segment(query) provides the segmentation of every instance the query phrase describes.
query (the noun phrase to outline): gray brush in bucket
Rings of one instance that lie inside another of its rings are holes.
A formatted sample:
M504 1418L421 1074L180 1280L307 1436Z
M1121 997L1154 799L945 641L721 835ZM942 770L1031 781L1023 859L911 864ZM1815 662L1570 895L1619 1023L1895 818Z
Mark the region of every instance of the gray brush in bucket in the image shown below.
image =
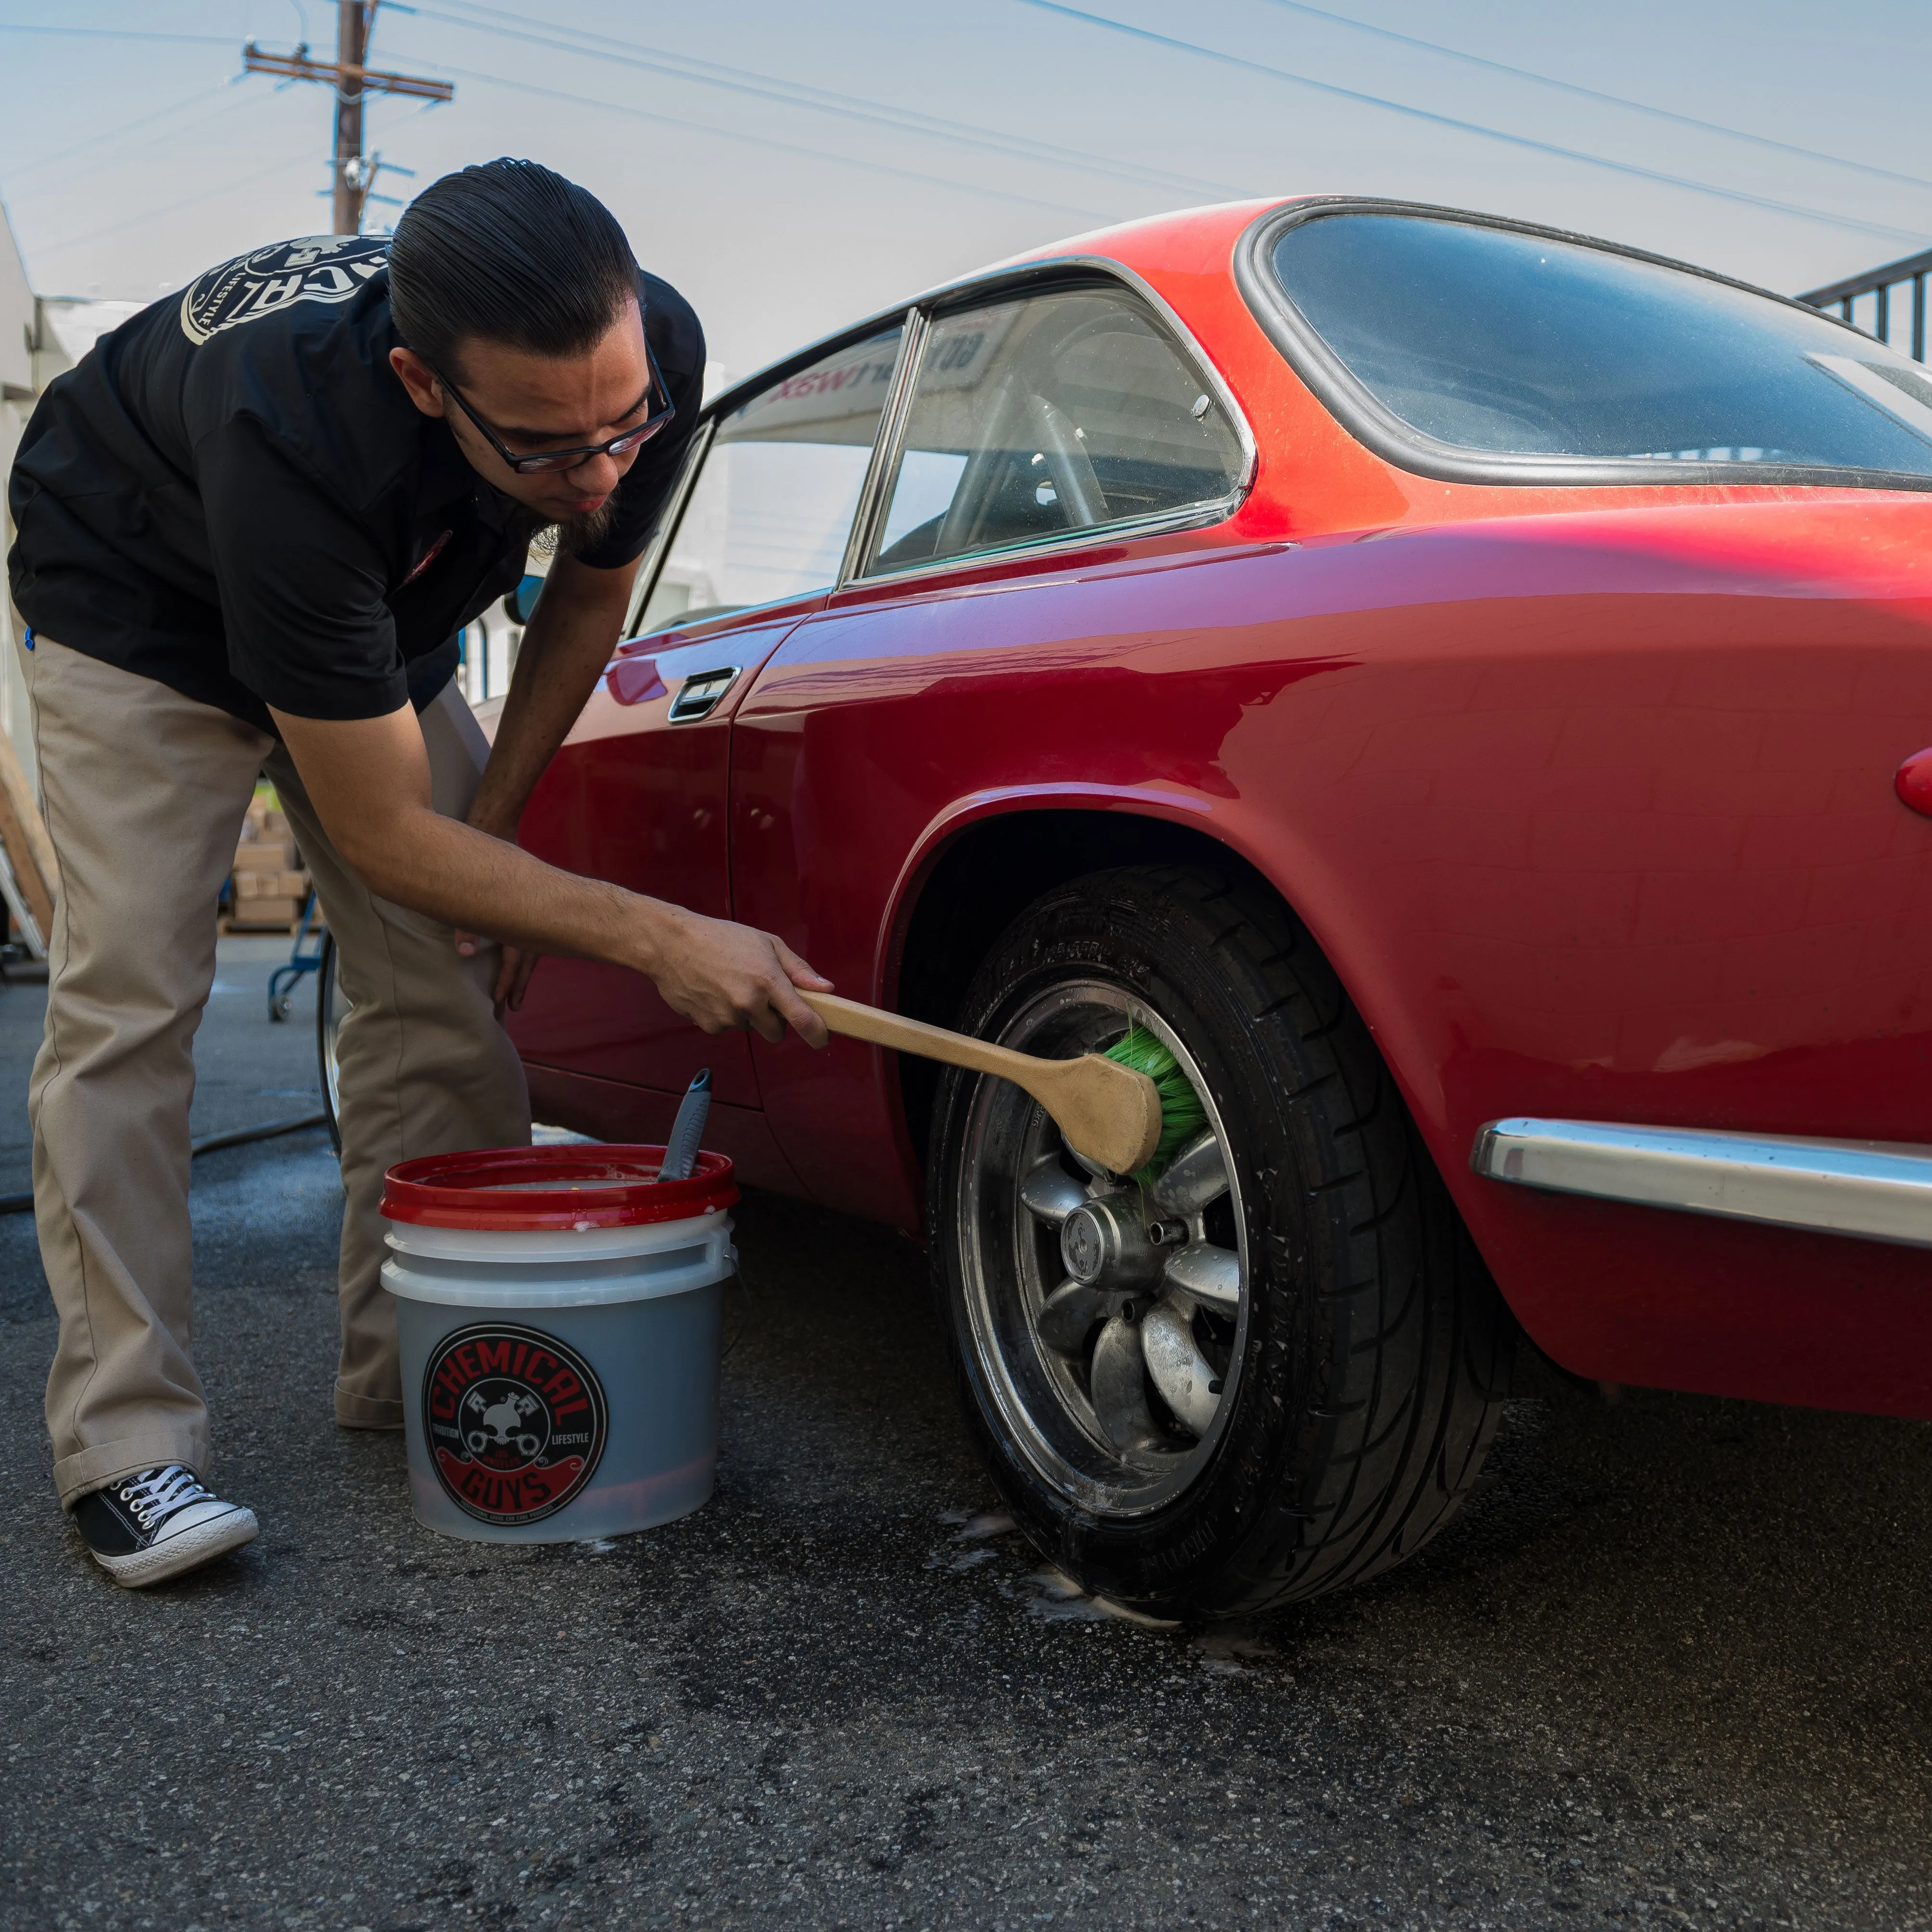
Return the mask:
M656 1178L661 1182L689 1179L695 1164L710 1102L710 1073L707 1068L697 1074L681 1102L668 1141L665 1155Z

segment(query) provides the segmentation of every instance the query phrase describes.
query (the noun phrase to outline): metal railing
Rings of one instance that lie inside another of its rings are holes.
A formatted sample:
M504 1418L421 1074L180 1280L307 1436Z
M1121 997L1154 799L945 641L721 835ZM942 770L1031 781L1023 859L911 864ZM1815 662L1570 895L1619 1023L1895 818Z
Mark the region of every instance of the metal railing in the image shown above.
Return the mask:
M1910 354L1915 361L1926 362L1926 278L1932 271L1932 250L1928 250L1801 295L1797 299L1820 308L1836 308L1841 318L1862 328L1880 340L1892 344L1892 291L1910 285ZM1855 306L1868 296L1874 297L1872 322L1868 327L1855 312Z

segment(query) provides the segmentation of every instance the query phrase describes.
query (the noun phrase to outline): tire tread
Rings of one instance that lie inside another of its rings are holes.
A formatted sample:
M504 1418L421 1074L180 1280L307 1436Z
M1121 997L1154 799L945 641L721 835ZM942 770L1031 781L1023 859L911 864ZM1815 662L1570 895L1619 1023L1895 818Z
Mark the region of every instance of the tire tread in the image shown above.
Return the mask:
M1212 964L1270 1070L1282 1137L1256 1165L1281 1188L1294 1176L1330 1275L1307 1289L1321 1374L1284 1419L1281 1465L1262 1504L1220 1558L1166 1590L1108 1591L1172 1614L1245 1615L1366 1581L1416 1552L1446 1523L1474 1484L1499 1420L1514 1332L1513 1322L1477 1256L1368 1030L1319 949L1281 902L1252 884L1197 867L1170 866L1094 874L1052 892L1022 917L1048 930L1070 895L1136 919L1166 919ZM1276 1265L1290 1265L1297 1250L1280 1216L1269 1214L1265 1250Z

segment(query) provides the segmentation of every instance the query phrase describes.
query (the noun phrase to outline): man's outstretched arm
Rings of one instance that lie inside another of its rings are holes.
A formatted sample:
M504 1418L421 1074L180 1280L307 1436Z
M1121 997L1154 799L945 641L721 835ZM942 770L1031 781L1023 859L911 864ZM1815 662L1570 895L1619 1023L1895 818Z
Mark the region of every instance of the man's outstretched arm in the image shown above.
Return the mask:
M636 562L616 569L593 568L566 554L556 559L518 649L510 688L498 722L490 754L466 822L492 836L514 843L528 797L588 701L616 643L636 575ZM507 944L494 995L499 1006L518 1006L539 956L536 950ZM477 949L474 935L459 927L457 946L466 956Z
M650 978L671 1007L709 1033L748 1027L776 1042L790 1026L814 1047L825 1044L826 1029L795 989L830 986L776 937L552 868L513 844L433 810L428 756L414 711L406 705L382 718L349 721L304 718L272 712L325 829L344 859L371 891L463 930L484 932L525 950L596 958L633 969Z

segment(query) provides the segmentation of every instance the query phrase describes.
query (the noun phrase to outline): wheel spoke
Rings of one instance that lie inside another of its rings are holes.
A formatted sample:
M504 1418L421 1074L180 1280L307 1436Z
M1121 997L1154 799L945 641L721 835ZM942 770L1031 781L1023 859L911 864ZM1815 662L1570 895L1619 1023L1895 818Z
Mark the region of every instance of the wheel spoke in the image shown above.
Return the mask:
M1064 1356L1080 1354L1095 1324L1106 1318L1118 1298L1070 1278L1060 1284L1042 1303L1035 1326L1045 1345Z
M1204 1129L1182 1148L1151 1190L1154 1202L1164 1211L1185 1219L1197 1214L1228 1189L1228 1177L1220 1142L1211 1129Z
M1097 1182L1105 1185L1113 1185L1115 1177L1104 1166L1070 1146L1066 1149L1070 1156Z
M1180 1034L1135 993L1102 976L1070 972L1042 984L990 1032L1003 1044L1060 1060L1101 1050L1136 1025L1160 1038L1203 1100L1201 1121L1154 1183L1114 1174L1074 1154L1040 1104L1010 1082L975 1082L948 1150L963 1304L956 1313L988 1426L1078 1508L1100 1514L1162 1507L1180 1497L1204 1465L1240 1394L1246 1292L1239 1256L1246 1180L1205 1078Z
M1109 1440L1120 1449L1131 1449L1152 1439L1156 1429L1145 1399L1144 1355L1138 1328L1120 1316L1116 1316L1107 1322L1095 1345L1090 1372L1090 1387L1095 1416Z
M1066 1173L1056 1158L1050 1157L1034 1168L1018 1190L1022 1202L1036 1219L1056 1228L1088 1198L1084 1185Z
M1231 1314L1239 1307L1241 1285L1239 1256L1232 1250L1204 1242L1195 1242L1168 1256L1163 1275L1168 1286Z
M1221 1399L1215 1372L1195 1342L1190 1313L1184 1305L1164 1300L1148 1312L1139 1324L1143 1352L1148 1373L1162 1400L1179 1420L1198 1436L1206 1433Z

